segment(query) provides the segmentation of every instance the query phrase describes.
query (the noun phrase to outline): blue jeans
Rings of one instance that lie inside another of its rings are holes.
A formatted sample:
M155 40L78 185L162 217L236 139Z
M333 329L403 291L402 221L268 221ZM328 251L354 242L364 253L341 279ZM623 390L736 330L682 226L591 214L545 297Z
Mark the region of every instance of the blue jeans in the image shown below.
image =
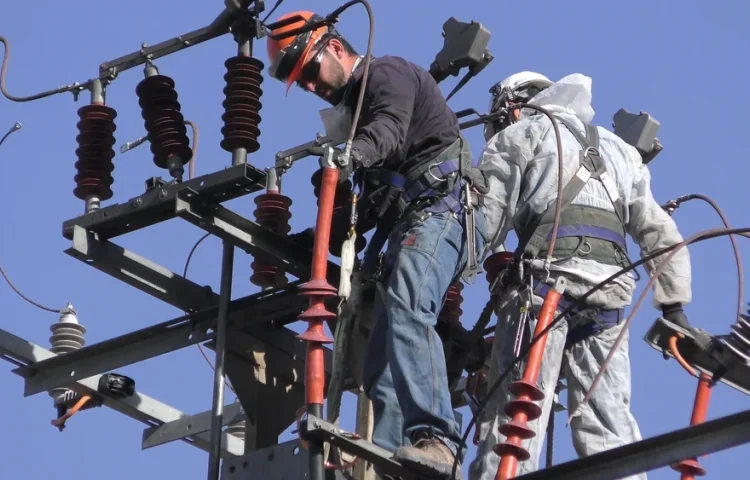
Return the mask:
M420 430L429 429L457 455L461 436L453 412L447 380L446 364L441 340L434 328L446 297L449 286L459 277L467 261L467 251L463 225L463 214L456 217L450 212L431 214L416 212L401 221L390 235L385 256L385 280L375 300L373 325L365 357L364 376L364 389L373 403L374 423L373 443L391 451L411 443L412 434ZM476 210L476 241L478 258L482 256L487 239L484 208Z

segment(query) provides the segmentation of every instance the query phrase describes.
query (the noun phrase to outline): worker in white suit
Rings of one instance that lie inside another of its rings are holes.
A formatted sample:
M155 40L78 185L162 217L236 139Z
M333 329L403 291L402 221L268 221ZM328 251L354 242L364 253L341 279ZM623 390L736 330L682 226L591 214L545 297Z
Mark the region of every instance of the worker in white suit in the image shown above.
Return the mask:
M630 234L644 256L684 240L671 217L654 200L650 186L650 174L637 150L607 129L590 126L594 113L591 104L591 78L575 73L554 83L539 73L521 71L493 86L490 112L507 112L485 128L486 146L479 163L490 184L490 193L485 196L488 234L495 234L487 249L493 252L503 251L507 234L513 229L519 239L519 250L545 261L558 186L558 154L556 137L550 118L532 109L507 109L514 103L527 103L541 107L552 113L559 127L563 157L563 187L585 166L602 174L591 177L563 209L551 264L531 272L532 285L508 287L496 311L498 318L488 378L490 386L511 363L519 349L516 333L528 344L535 329L535 315L524 315L524 305L534 305L530 312L537 313L546 293L558 277L565 277L567 285L557 313L577 304L571 313L548 332L538 385L544 394L541 416L527 425L536 434L522 443L531 458L519 462L517 475L536 471L559 375L567 380L568 410L575 413L570 422L574 446L579 456L586 456L641 440L640 429L630 410L631 376L627 334L612 358L608 370L586 404L581 403L624 326L623 309L631 303L636 280L632 273L620 276L581 302L577 300L593 287L629 264L625 234ZM479 423L481 444L470 468L470 480L493 480L500 460L492 447L507 440L497 428L511 421L503 407L514 398L508 386L522 377L525 363L519 362L489 401ZM675 255L654 285L654 304L668 321L690 328L682 307L691 301L691 273L689 253L684 247ZM664 255L644 265L649 276L664 259ZM645 473L629 479L646 480Z

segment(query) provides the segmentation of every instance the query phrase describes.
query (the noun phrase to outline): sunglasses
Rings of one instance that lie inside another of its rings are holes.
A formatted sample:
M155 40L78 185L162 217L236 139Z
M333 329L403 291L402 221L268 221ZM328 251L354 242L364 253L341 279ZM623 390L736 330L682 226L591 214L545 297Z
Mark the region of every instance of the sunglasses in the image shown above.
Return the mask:
M298 86L304 89L307 84L316 82L319 78L321 67L321 62L330 39L326 39L318 49L315 55L303 68L297 81Z

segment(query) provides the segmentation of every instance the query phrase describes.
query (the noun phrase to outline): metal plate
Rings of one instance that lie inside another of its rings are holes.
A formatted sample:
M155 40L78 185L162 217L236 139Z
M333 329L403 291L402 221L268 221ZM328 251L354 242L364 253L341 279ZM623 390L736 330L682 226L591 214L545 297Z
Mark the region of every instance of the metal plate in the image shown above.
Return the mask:
M661 435L538 471L517 477L517 480L607 480L623 478L675 464L685 459L703 456L750 442L750 410Z
M225 460L222 467L221 480L253 480L257 479L280 480L308 480L309 459L307 451L299 446L299 440L295 440L269 447L253 452L241 457Z
M265 188L265 173L249 164L242 164L195 178L186 182L154 188L139 196L122 203L111 205L63 222L63 236L69 239L73 239L73 227L77 225L97 233L100 240L112 238L168 220L175 217L175 201L177 193L187 188L208 196L217 202L228 201L261 190Z

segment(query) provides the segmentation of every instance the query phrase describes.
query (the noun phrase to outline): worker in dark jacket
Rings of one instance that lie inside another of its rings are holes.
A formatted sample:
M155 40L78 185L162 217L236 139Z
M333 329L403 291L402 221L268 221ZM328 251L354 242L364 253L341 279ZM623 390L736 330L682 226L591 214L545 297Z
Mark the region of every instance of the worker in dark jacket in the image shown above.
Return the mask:
M377 226L365 257L365 264L377 257L386 238L389 243L380 268L381 294L376 297L375 319L365 360L364 387L374 409L374 443L393 452L398 460L414 469L427 462L434 469L450 473L456 456L461 456L459 431L452 408L441 341L434 328L450 285L460 277L467 278L465 267L483 254L486 237L483 207L479 206L474 189L469 187L471 165L470 150L460 134L457 118L447 105L438 85L426 70L399 57L387 56L371 59L362 109L348 167L342 167L341 178L346 179L355 171L355 182L361 186L360 223ZM294 83L334 106L322 113L328 135L346 142L363 75L364 60L334 29L325 27L282 40L268 39L271 76L287 84L287 91ZM295 14L310 22L321 18L310 12L298 12L280 17L280 21ZM274 30L273 35L302 26L303 20Z

